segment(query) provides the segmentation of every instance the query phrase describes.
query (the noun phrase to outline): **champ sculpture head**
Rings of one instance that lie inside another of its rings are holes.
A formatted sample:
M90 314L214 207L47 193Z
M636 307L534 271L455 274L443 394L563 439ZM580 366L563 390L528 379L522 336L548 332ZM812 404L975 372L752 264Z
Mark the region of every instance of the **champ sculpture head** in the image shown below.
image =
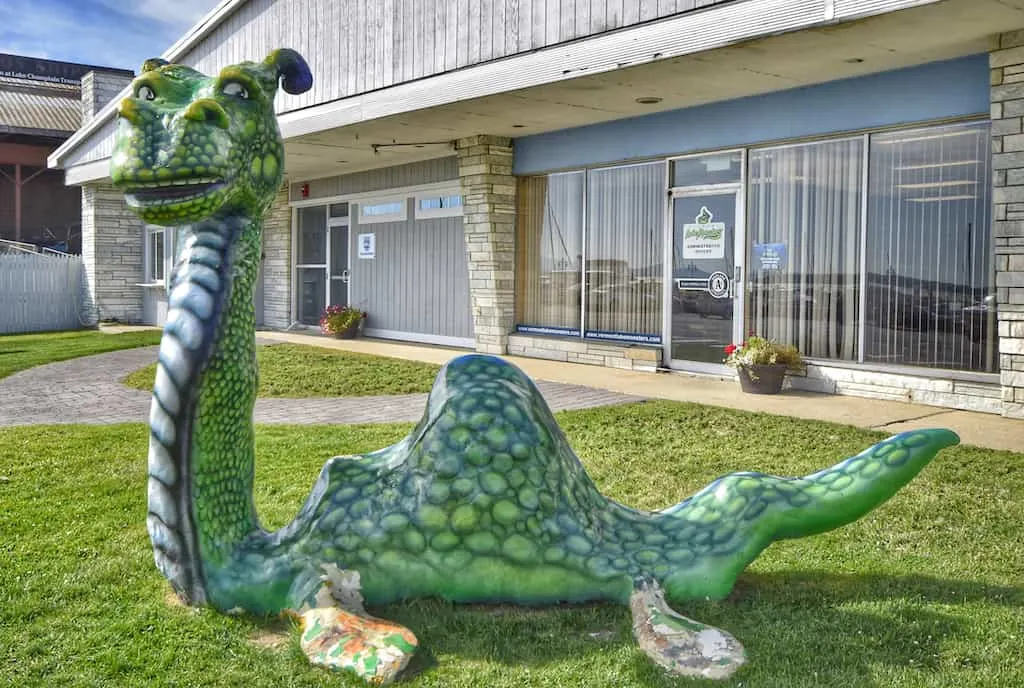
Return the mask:
M187 66L171 64L161 59L146 60L141 73L132 83L130 96L122 100L118 112L118 129L111 167L112 183L125 192L125 200L144 222L160 225L189 224L222 211L259 215L266 210L283 181L284 153L273 102L279 85L289 94L301 94L312 86L312 75L302 55L290 49L279 49L259 63L245 62L224 68L216 76L207 76Z

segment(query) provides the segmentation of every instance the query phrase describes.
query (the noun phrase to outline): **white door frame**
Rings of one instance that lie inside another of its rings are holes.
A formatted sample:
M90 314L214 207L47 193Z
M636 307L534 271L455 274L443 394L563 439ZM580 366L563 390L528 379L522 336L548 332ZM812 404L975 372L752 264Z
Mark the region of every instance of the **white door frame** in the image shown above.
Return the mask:
M733 303L732 337L734 342L742 341L744 323L746 259L745 186L745 162L744 158L744 173L740 181L718 184L682 187L670 189L666 203L664 244L663 295L663 359L671 369L700 373L732 376L731 369L720 363L672 359L672 307L675 285L673 276L674 260L674 204L676 199L715 195L735 194L735 212L734 263L731 287Z

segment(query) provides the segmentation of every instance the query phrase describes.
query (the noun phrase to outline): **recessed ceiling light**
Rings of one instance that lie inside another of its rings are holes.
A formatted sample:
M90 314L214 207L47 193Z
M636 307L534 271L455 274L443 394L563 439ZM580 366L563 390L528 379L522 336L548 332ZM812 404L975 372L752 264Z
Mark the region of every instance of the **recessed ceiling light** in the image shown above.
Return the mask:
M849 58L844 61L851 64L855 64L862 63L865 61L861 58Z
M512 127L515 128L524 128L525 126L526 125L518 124L513 124Z
M662 101L662 97L648 96L635 98L635 102L642 104L656 104Z

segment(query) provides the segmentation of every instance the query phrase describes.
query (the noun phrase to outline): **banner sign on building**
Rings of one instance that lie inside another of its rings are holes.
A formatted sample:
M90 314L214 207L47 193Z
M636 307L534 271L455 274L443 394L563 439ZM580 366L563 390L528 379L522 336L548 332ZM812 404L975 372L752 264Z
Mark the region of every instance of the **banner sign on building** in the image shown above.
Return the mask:
M87 65L71 63L0 53L0 77L79 86L81 82L82 77L89 72L98 70L121 73L127 76L133 76L132 72L125 70L102 68Z
M684 259L723 259L725 254L726 232L726 224L722 222L713 222L713 215L706 206L702 206L701 211L695 219L695 223L683 224L683 232L682 253Z

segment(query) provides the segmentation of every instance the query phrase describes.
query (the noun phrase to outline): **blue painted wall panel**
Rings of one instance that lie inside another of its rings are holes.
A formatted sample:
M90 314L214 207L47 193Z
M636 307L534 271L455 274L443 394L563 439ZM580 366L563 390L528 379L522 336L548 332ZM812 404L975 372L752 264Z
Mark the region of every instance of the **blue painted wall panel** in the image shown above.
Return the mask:
M988 55L982 54L921 66L688 108L515 139L514 173L518 175L648 157L663 156L912 123L929 120L987 114L990 108Z

